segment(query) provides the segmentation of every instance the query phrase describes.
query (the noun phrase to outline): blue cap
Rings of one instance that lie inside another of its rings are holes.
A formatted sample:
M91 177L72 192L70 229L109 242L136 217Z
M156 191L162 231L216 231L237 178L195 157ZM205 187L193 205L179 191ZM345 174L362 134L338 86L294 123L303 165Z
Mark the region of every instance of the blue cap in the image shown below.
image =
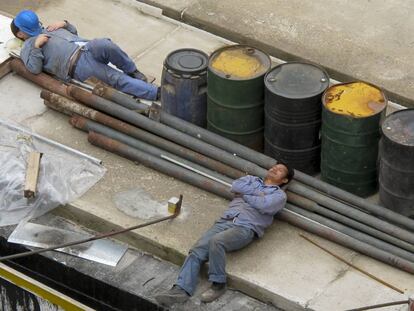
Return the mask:
M32 11L30 10L23 10L16 16L14 20L14 24L19 28L19 30L25 33L30 36L35 36L39 35L42 31L42 28L40 24L38 16Z

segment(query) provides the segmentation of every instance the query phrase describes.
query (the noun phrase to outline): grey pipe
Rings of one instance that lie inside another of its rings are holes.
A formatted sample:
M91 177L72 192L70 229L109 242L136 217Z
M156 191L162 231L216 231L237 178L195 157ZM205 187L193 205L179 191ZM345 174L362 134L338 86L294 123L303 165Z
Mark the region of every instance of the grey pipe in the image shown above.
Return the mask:
M259 176L266 174L266 170L253 163L235 156L214 146L208 144L193 137L187 135L179 131L162 124L149 119L148 118L137 113L131 113L131 110L115 104L112 102L88 92L76 86L68 86L68 93L74 98L95 109L105 112L122 120L130 123L182 145L236 168L244 172L249 172L254 175Z
M345 226L337 222L332 220L308 211L298 206L293 205L288 203L286 206L287 209L319 223L349 236L358 240L369 244L392 254L398 256L407 260L414 263L414 254L390 244L378 239Z
M350 218L333 211L320 205L315 202L301 196L295 193L288 191L288 201L293 204L300 207L312 212L322 215L358 230L366 233L381 240L385 241L404 249L413 253L414 253L414 245L411 244L394 237L381 231Z
M201 140L251 162L255 163L264 168L268 169L277 163L275 159L253 150L205 129L171 115L159 110L160 122L165 124L188 135ZM410 229L414 231L414 220L387 209L327 183L295 170L295 179L307 185L319 190L332 197L337 198L361 208L375 215ZM133 98L124 95L110 88L102 88L104 89L97 93L111 100L127 107L128 105L132 109L142 109L144 104L138 104ZM158 109L156 105L150 109Z
M89 132L88 141L92 144L131 160L139 162L146 166L190 184L228 199L232 199L233 195L230 193L229 188L217 182L210 180L207 178L199 175L167 161L153 156L147 153L124 144L100 134L92 132Z
M312 200L339 213L351 218L355 219L361 222L369 225L380 230L409 243L414 244L414 234L401 228L375 217L371 215L365 213L355 208L349 206L341 202L335 200L331 198L317 193L311 189L303 186L297 183L291 183L289 187L290 191Z
M84 127L82 129L87 132L91 131L96 133L101 134L107 137L118 141L122 143L147 153L159 158L162 158L163 155L171 158L193 168L209 175L217 179L224 181L229 184L231 184L233 180L223 175L181 158L175 155L143 142L98 123L90 120L87 120Z
M282 210L276 217L293 225L332 241L371 257L410 273L414 275L414 263L379 249L364 242L359 241L351 237L322 225L303 216L288 210Z

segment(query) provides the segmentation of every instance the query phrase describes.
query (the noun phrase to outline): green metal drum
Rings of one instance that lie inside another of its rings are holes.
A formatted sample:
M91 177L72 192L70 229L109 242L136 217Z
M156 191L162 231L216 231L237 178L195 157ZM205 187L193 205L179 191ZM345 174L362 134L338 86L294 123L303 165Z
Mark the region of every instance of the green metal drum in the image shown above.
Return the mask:
M380 124L385 115L385 111L387 100L385 94L376 86L363 82L352 82L332 86L326 90L322 98L322 121L321 138L322 142L321 155L321 175L322 179L338 187L363 197L370 195L376 192L378 186L377 179L377 169L378 147L380 136Z
M208 70L207 87L208 91L207 110L207 128L212 131L258 151L263 151L264 105L264 76L270 68L271 64L270 57L258 49L242 45L235 45L222 48L214 52L210 57Z

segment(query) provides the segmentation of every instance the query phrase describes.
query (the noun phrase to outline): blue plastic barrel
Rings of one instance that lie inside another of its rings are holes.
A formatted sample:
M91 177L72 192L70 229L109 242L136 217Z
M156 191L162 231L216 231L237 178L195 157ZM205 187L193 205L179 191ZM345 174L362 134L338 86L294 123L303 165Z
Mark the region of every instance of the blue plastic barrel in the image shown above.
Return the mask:
M173 115L199 126L206 128L207 98L207 76L208 56L203 51L187 48L174 51L167 56L164 62L161 85L161 96L162 110Z

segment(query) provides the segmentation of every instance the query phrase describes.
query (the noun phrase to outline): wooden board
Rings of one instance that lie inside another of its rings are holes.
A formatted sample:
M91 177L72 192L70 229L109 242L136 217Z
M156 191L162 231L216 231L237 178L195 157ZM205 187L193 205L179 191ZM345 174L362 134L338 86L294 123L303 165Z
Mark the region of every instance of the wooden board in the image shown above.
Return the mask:
M24 191L24 197L29 198L34 198L36 194L36 191L38 178L40 166L40 161L42 154L43 153L35 152L30 152L29 156L28 157L28 161L26 173L26 177Z

